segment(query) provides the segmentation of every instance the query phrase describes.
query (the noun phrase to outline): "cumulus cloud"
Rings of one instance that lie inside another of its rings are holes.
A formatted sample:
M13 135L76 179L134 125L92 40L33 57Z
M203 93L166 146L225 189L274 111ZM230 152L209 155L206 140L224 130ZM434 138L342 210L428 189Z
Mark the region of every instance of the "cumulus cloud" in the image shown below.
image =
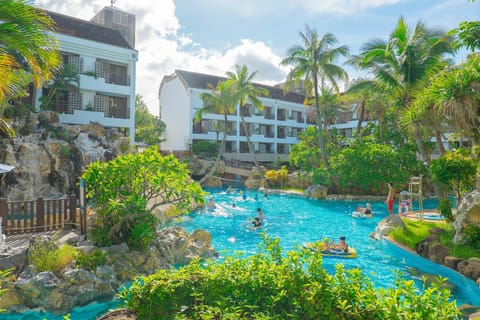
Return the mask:
M257 71L256 81L273 84L282 80L285 76L285 70L279 67L280 58L264 42L255 42L245 39L240 43L232 45L222 51L204 48L193 40L192 35L181 33L181 25L175 14L175 6L172 0L164 0L160 1L117 1L116 6L125 11L135 14L136 18L136 48L139 52L139 60L137 64L136 91L142 95L150 110L154 114L158 114L158 89L163 76L173 73L176 69L180 69L224 76L227 71L233 71L236 64L247 65L250 72ZM42 8L83 19L89 20L106 5L104 0L40 0L35 3Z

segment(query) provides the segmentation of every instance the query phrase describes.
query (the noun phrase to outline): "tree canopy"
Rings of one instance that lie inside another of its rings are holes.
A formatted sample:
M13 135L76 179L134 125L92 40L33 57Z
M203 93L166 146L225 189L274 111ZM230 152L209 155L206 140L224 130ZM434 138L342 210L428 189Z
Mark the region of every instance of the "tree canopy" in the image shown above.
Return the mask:
M162 141L161 137L166 128L166 124L158 117L151 114L146 103L144 101L141 95L137 94L135 102L135 126L136 130L135 135L135 140L139 142L143 142L149 145L154 145L159 143Z
M172 155L162 156L156 147L150 147L142 153L124 155L107 162L93 162L81 176L86 181L87 195L98 214L93 223L92 235L93 239L97 244L104 245L126 242L131 246L143 248L155 234L157 221L153 213L154 209L161 206L173 206L180 212L187 210L194 204L205 202L205 193L197 183L192 181L186 164L180 162Z

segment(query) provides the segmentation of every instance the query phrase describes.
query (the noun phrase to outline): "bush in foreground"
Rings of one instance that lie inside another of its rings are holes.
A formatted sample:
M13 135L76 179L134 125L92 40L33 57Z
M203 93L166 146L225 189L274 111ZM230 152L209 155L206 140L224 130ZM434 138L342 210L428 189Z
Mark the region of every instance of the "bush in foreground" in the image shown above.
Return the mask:
M120 293L119 298L128 309L133 310L140 319L461 319L455 302L449 302L450 292L440 286L444 280L439 279L436 283L420 292L411 280L397 279L395 288L375 289L371 281L358 269L344 270L341 264L337 264L335 276L328 274L322 266L322 257L304 249L282 253L277 239L266 238L256 255L245 258L239 257L228 257L222 262L208 262L203 264L198 260L178 269L160 270L149 276L137 278L130 288Z

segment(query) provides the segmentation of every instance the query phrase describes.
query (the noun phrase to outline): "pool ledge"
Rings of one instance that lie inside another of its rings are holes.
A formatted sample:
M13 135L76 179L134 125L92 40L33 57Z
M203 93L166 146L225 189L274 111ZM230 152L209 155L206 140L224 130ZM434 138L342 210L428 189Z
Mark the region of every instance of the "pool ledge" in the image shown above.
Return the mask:
M439 264L420 256L413 250L387 236L383 236L382 239L386 240L387 246L399 256L404 259L407 264L424 272L432 274L436 274L445 278L447 278L458 287L461 287L464 291L468 292L468 296L471 297L470 301L480 301L480 288L475 282L475 281L467 277L459 272L444 265ZM480 308L480 304L475 306Z

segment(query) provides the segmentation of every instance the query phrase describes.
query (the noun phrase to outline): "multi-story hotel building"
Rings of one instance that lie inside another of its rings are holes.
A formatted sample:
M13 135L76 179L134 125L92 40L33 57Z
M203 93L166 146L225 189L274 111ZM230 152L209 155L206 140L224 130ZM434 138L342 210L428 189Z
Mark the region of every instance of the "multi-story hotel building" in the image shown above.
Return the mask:
M285 93L282 88L258 84L254 85L268 89L270 95L260 98L265 108L261 111L257 110L251 105L246 108L237 107L233 114L228 115L228 132L225 149L225 158L246 161L253 160L248 148L246 134L241 123L241 114L248 125L251 141L255 150L257 161L270 162L281 160L288 160L289 153L292 146L298 142L297 135L307 127L306 114L306 109L304 105L304 95L292 92ZM204 106L199 94L210 91L208 84L216 88L217 83L226 79L222 77L180 70L176 70L172 75L165 76L160 85L159 92L160 118L167 124L161 150L175 152L189 151L192 145L200 141L220 141L223 137L223 129L219 129L224 120L223 114L204 114L200 122L194 120L196 112Z
M51 109L60 113L60 122L67 124L87 124L91 122L96 122L106 127L126 128L132 144L134 140L135 128L135 93L136 63L138 59L138 52L134 49L135 37L135 17L112 6L103 8L91 21L87 21L48 11L46 12L56 24L54 35L58 40L63 63L73 65L78 72L80 77L79 86L59 91ZM31 103L39 110L41 103L40 97L48 93L47 88L31 94Z

